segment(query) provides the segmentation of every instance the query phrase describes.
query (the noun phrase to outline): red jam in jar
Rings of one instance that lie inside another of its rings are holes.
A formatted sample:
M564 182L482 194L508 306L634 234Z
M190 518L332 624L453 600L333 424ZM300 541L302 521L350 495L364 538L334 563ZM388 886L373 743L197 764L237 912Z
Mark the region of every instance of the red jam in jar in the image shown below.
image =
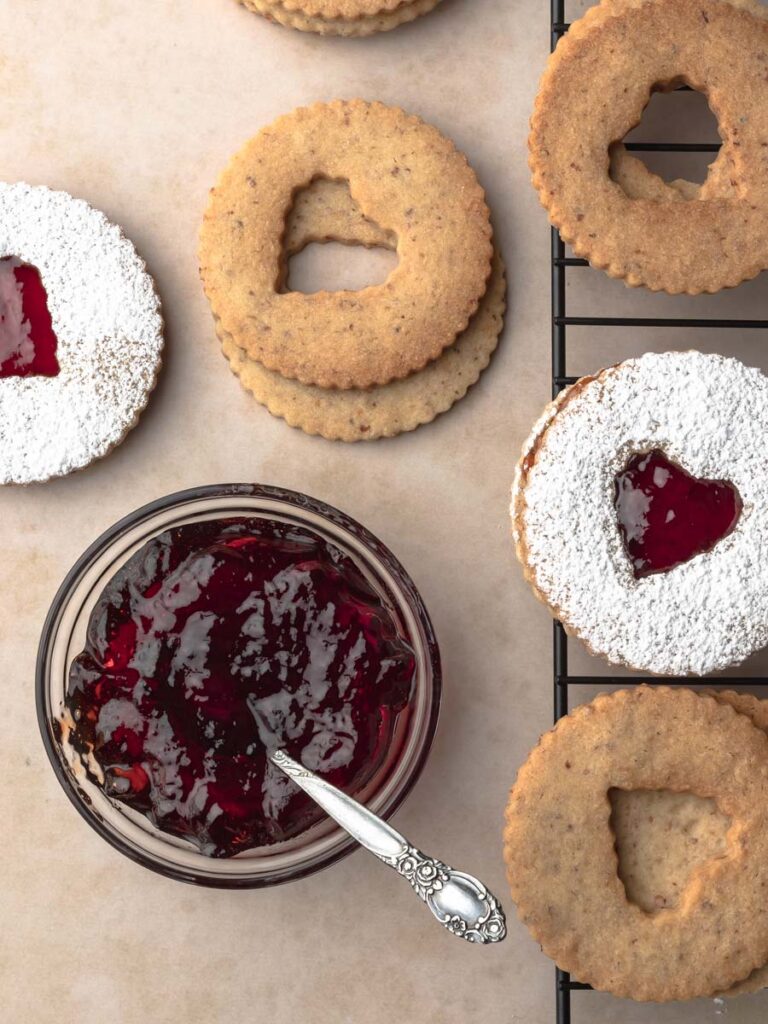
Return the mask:
M743 506L738 491L730 482L715 480L699 480L671 461L659 449L633 455L615 481L615 500L619 529L636 578L667 571L699 554L709 551L735 528Z
M98 762L107 794L146 815L161 830L193 842L206 856L221 857L293 838L323 817L322 811L267 759L266 751L281 747L306 766L351 794L365 788L385 759L401 715L408 714L416 668L411 640L387 596L375 587L347 554L307 528L263 518L230 518L192 523L167 531L145 544L109 582L90 615L85 650L71 664L66 702L74 723L72 741L83 756Z
M0 258L0 377L41 375L56 376L60 372L56 355L57 341L47 303L47 295L38 270L14 257Z

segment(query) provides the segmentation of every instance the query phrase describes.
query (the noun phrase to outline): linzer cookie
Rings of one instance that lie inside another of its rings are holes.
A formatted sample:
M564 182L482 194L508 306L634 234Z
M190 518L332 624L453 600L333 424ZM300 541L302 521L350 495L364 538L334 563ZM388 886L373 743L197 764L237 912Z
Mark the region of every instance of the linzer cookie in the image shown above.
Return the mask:
M768 909L764 895L768 882L768 737L743 714L711 697L684 689L640 687L604 696L575 710L544 735L520 770L508 802L504 846L509 882L520 916L546 954L577 980L622 997L660 1002L710 996L742 981L768 960ZM733 823L727 854L696 865L679 906L651 915L630 901L619 877L608 791L613 790L666 790L711 798Z
M470 324L455 343L421 371L401 381L369 389L324 389L290 380L256 362L220 331L223 352L244 387L274 415L284 418L290 425L332 440L354 441L390 437L431 421L463 397L487 365L498 342L505 305L505 274L501 256L495 255L490 283ZM288 258L312 241L338 241L395 248L396 238L365 218L353 202L347 188L340 182L317 181L297 196L286 222L284 249Z
M531 122L530 159L534 184L553 224L578 255L632 286L645 285L651 290L695 294L737 285L768 267L768 179L765 154L768 141L768 21L753 5L714 0L648 0L639 4L610 0L589 10L561 39L543 77ZM673 88L682 82L707 94L718 117L723 146L706 182L700 188L687 182L666 184L622 149L613 149L613 178L609 172L609 149L639 122L652 90Z
M326 35L357 37L388 31L413 20L435 8L441 0L238 0L244 7L273 21L298 30Z
M492 254L490 218L483 191L465 157L436 129L396 108L359 101L340 101L297 110L264 129L231 160L212 193L201 231L200 265L202 281L220 331L251 358L286 378L326 388L366 388L409 376L439 356L465 330L487 288ZM294 194L318 178L347 181L352 197L365 218L397 238L398 265L384 284L358 291L320 292L309 295L285 291L286 259L283 241L285 222Z
M635 358L579 380L546 409L523 448L513 487L512 520L518 556L534 591L571 632L609 661L660 674L703 674L738 663L768 643L768 578L762 560L768 534L768 486L763 439L768 431L768 379L734 359L695 352L671 352Z
M0 483L29 483L67 474L107 454L136 423L156 382L163 342L159 302L146 266L124 234L98 211L62 192L20 184L0 184Z

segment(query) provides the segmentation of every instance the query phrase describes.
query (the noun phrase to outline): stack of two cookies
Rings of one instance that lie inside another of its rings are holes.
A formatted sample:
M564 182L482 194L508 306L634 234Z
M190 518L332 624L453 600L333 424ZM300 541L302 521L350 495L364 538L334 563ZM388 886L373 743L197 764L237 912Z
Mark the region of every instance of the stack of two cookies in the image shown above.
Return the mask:
M200 272L225 355L244 386L274 415L311 434L348 441L394 436L428 422L464 396L491 359L503 322L506 274L500 257L494 253L489 212L482 189L463 155L441 133L418 118L377 103L339 101L294 111L258 134L231 161L213 190L201 233ZM300 293L286 290L287 261L310 242L332 241L396 250L400 262L384 284L355 291Z

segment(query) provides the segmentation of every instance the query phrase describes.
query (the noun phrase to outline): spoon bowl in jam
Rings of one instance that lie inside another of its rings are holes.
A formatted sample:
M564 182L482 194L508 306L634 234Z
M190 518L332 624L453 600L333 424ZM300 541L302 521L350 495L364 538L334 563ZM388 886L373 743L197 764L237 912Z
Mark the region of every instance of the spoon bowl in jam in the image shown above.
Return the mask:
M393 813L419 774L434 735L440 698L439 653L429 618L415 587L396 559L375 537L344 514L304 495L256 485L221 485L171 495L133 513L106 532L79 560L56 595L41 638L37 678L39 720L50 760L70 799L90 824L117 849L150 868L187 881L227 887L262 886L301 877L354 849L354 842L268 758L278 747L383 818Z

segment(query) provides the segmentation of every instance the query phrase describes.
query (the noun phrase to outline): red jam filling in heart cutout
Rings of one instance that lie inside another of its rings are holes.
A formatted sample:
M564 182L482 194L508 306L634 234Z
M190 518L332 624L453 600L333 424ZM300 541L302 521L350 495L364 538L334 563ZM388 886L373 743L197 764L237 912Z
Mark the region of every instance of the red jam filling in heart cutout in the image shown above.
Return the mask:
M633 455L615 479L615 504L620 532L636 579L667 571L710 549L735 529L743 505L739 493L734 484L721 480L701 480L692 476L658 450Z
M48 308L47 295L38 270L15 257L0 258L0 377L43 375L56 376L60 372L56 356L57 338L53 330L51 316Z

